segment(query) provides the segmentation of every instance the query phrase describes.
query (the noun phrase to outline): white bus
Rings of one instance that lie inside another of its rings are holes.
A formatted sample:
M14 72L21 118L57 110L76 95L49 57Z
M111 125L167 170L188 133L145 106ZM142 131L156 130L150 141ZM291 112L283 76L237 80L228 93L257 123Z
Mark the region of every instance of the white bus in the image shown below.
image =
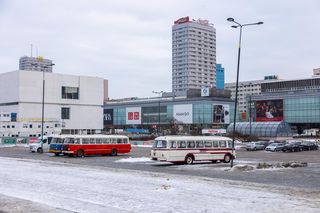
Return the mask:
M210 161L215 162L218 160L228 163L233 159L236 157L235 150L232 149L232 140L226 137L212 136L163 136L161 137L157 137L154 141L153 147L151 151L151 160L170 162L175 163L182 163L191 164L195 161Z

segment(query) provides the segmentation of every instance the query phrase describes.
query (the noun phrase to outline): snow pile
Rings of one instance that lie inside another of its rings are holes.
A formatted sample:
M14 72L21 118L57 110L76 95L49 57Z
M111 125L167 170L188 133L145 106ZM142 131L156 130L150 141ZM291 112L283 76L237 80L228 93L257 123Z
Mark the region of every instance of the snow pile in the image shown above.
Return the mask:
M149 158L145 157L135 158L130 157L128 158L124 158L116 161L116 162L127 163L131 163L144 162L148 162L153 161Z
M238 164L240 165L236 165L231 168L230 171L251 171L256 169L256 167L251 165L244 165Z
M257 169L261 169L278 168L293 168L302 167L306 167L308 166L307 162L299 162L295 161L292 161L288 162L283 162L274 164L268 163L260 163L257 165Z

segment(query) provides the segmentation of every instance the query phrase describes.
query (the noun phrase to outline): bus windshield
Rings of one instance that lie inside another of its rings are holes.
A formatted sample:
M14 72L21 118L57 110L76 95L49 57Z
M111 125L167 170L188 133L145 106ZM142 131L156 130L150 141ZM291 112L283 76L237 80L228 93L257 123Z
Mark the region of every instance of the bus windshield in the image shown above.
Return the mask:
M167 141L163 140L155 140L153 144L153 148L166 148L167 146Z

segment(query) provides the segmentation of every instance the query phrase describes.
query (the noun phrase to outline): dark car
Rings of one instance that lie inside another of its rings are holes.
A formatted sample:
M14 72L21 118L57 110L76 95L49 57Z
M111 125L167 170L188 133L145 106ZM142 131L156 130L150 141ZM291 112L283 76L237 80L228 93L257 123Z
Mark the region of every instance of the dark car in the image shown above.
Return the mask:
M302 150L300 146L301 144L301 142L291 142L293 143L286 144L282 149L283 152L297 152Z
M319 147L317 146L318 145L312 142L302 142L300 146L301 150L318 150Z

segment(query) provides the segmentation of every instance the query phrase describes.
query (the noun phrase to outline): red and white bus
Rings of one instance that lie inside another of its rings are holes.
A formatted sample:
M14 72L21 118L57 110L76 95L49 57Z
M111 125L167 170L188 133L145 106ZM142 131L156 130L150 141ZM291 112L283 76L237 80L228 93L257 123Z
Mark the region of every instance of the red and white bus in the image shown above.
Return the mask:
M64 143L62 149L62 153L65 155L83 157L86 155L110 155L115 156L119 154L123 154L131 152L131 145L127 136L119 135L71 135L64 138Z
M210 161L214 162L218 161L222 161L226 163L230 162L232 158L234 159L236 155L234 149L232 149L232 140L226 137L212 136L163 136L155 139L151 153L151 159L153 160L169 162L175 163L179 163L183 162L187 164L191 164L195 161Z

